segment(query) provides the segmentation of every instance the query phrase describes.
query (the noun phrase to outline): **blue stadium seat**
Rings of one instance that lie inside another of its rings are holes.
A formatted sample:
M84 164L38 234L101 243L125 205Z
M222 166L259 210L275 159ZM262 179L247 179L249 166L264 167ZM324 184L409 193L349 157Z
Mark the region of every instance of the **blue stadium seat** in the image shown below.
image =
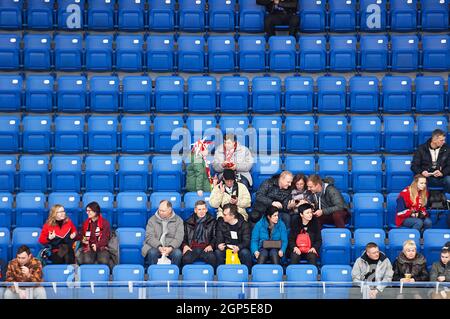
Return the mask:
M223 286L219 286L217 298L220 299L237 299L245 294L245 289L241 284L248 282L248 270L247 266L242 264L234 265L221 264L217 268L217 279L218 283L223 282Z
M0 34L0 70L14 70L19 69L20 61L20 48L21 36L18 34Z
M314 156L301 156L294 155L290 156L285 157L285 169L292 172L294 174L301 173L307 175L315 174L315 161Z
M180 192L183 186L182 177L182 159L177 157L167 156L162 155L160 156L156 156L152 158L152 187L153 191L175 191Z
M375 116L353 116L351 119L351 144L352 152L359 153L376 153L380 151L381 145L381 121L379 117Z
M252 282L256 284L254 284L253 288L258 290L256 291L258 299L278 299L282 298L280 291L280 282L282 281L283 273L283 266L276 264L257 264L252 267ZM258 284L255 283L262 283Z
M101 1L94 1L89 3L87 11L87 25L88 29L93 30L112 30L114 27L114 11L115 1L107 0Z
M209 76L191 76L188 80L187 102L189 113L216 113L216 82L215 77Z
M81 70L83 63L83 40L81 34L57 34L54 38L55 50L54 48L55 62L55 69L58 71L77 71Z
M305 283L312 282L316 282L318 275L318 270L316 266L309 264L291 264L286 267L286 281L285 285L286 289L286 297L289 299L315 299L319 298L319 290L320 288L316 285L309 285Z
M83 284L79 289L77 298L82 299L107 299L108 297L109 288L106 286L109 281L110 274L110 270L108 265L100 264L83 264L78 268L79 281Z
M285 84L285 91L284 108L287 113L310 113L313 111L314 95L314 81L312 77L304 76L306 77L296 76L290 76L285 78L284 82Z
M361 35L360 40L360 64L361 70L366 71L385 71L388 66L388 40L387 36L383 35Z
M23 82L22 78L18 75L0 75L0 111L4 112L7 111L19 112L22 105L21 98L21 93Z
M0 258L6 262L8 253L10 241L9 230L12 226L13 202L13 197L11 193L0 193L0 228L0 245Z
M130 192L121 192L117 194L117 207L116 211L117 217L117 223L118 227L145 227L147 220L147 197L146 193L142 192Z
M177 41L178 45L178 71L183 72L203 72L205 67L205 62L204 51L205 41L203 36L180 35Z
M445 100L444 99L445 94L444 91L444 79L439 76L420 76L415 79L416 94L415 95L415 106L416 112L421 113L440 113L444 111Z
M186 284L181 287L182 291L182 298L185 299L209 299L213 298L213 294L214 292L212 288L208 289L208 282L213 281L214 275L214 269L211 265L207 264L203 265L199 264L189 264L182 267L183 282ZM189 283L190 280L193 283Z
M84 27L84 14L85 0L58 0L58 8L57 12L58 16L58 27L61 29L80 29Z
M448 121L446 116L417 116L416 121L417 119L417 145L423 144L431 137L432 131L436 129L440 129L447 133Z
M286 267L286 281L291 282L312 282L317 281L318 271L317 267L313 265L309 264L292 264Z
M51 192L48 197L48 204L49 210L53 206L57 204L64 206L64 209L67 215L72 221L77 228L80 224L81 217L80 200L80 195L76 192Z
M53 94L54 96L54 78L49 75L29 75L26 80L25 101L25 110L29 112L52 112L54 103Z
M113 192L115 183L115 168L116 160L114 156L87 156L85 159L85 184L87 192L96 191Z
M20 118L17 116L8 116L4 115L0 117L0 153L17 153L19 150L19 142L20 122Z
M183 112L184 104L184 78L177 76L159 76L156 78L155 91L155 107L157 113L172 113Z
M27 245L30 249L33 255L34 256L38 256L38 253L42 247L39 243L38 240L41 230L41 226L37 227L16 227L12 233L12 246L11 257L16 257L18 248L23 245Z
M330 31L335 32L348 32L355 31L356 25L356 12L357 14L356 5L357 0L334 0L328 2L329 10L329 25Z
M132 191L139 191L144 192L148 190L148 172L149 160L147 156L121 156L118 161L119 166L118 173L118 187L121 192Z
M144 243L145 237L145 228L123 227L119 227L116 231L119 238L120 260L120 264L133 264L144 265L144 258L141 254L141 249ZM147 223L147 215L145 219Z
M220 88L219 92L220 96L220 100L219 105L221 113L246 113L248 109L249 92L248 91L249 81L247 77L239 76L223 76L220 80Z
M22 29L22 12L24 0L4 0L0 2L0 29Z
M47 299L74 299L76 290L74 288L73 283L75 276L76 271L74 265L59 264L61 265L54 264L50 264L43 267L43 277L46 282L52 282L53 286L46 287L46 293Z
M413 179L413 174L410 168L412 159L412 156L385 156L385 162L386 184L386 190L388 193L393 192L399 192L405 188L406 186L410 185Z
M326 24L326 1L318 0L313 1L309 0L300 0L299 3L300 30L302 32L324 32Z
M254 116L252 120L252 126L256 131L250 138L250 150L253 152L257 151L260 154L279 154L282 148L282 137L281 133L282 127L282 121L281 117L277 116Z
M110 225L112 225L114 210L113 204L114 202L114 197L112 193L108 192L90 192L88 191L83 194L82 199L83 210L90 202L96 201L100 205L103 218L105 218L109 221ZM84 209L82 216L82 221L85 221L87 218L87 214Z
M47 156L33 155L25 155L20 158L19 163L20 167L19 174L19 181L20 191L24 192L31 191L38 191L46 193L48 188L48 167L49 161Z
M450 239L450 229L426 229L423 234L423 254L427 261L427 265L432 265L432 263L440 260L440 254L441 250Z
M322 265L349 265L351 257L351 234L350 230L346 229L338 228L325 228L321 230L322 237L321 256L321 261ZM322 282L324 279L322 276Z
M183 198L184 206L184 208L181 217L185 220L187 220L194 212L195 204L198 200L202 200L206 202L208 211L208 213L214 217L216 217L216 209L212 208L210 205L210 192L204 192L202 197L199 197L197 193L195 192L186 192Z
M387 249L387 257L392 261L392 265L396 259L403 248L404 241L409 240L414 240L416 244L418 253L420 250L420 234L417 229L405 228L397 229L391 229L388 233L388 237L389 243Z
M354 71L356 68L357 39L356 36L330 36L329 42L330 50L330 63L329 61L330 70L335 71Z
M208 60L209 72L234 72L236 64L235 53L235 42L233 36L210 36L208 39Z
M406 76L384 76L382 82L382 93L383 113L406 113L411 112L412 108L412 81L410 77Z
M392 31L398 31L402 32L415 31L417 27L417 0L403 0L399 1L394 1L390 2L390 25Z
M54 19L53 11L55 0L39 0L37 1L28 1L27 11L27 27L30 29L53 29Z
M55 152L60 153L81 153L84 149L84 117L80 116L56 116L54 121L55 127Z
M147 66L149 70L154 71L165 72L169 72L173 71L174 67L174 41L173 36L169 35L151 35L147 37Z
M183 266L182 271L183 281L213 281L214 275L214 270L212 266L210 265L191 264Z
M334 180L334 186L343 192L347 192L349 187L348 157L344 156L325 156L323 155L318 158L319 174L322 178L328 177L332 177Z
M153 137L154 144L153 145L154 151L157 153L170 153L172 149L180 140L183 135L176 132L182 133L184 122L182 116L156 116L153 124L154 128ZM171 137L173 132L175 135L173 140Z
M145 273L143 265L130 264L132 265L121 265L116 265L113 269L113 281L122 282L128 282L128 287L115 287L113 290L113 298L118 299L138 299L141 288L134 283L144 281L144 277Z
M299 48L300 46L299 57L300 61L299 66L301 71L308 72L316 72L325 71L326 67L326 61L327 57L326 48L326 40L325 36L299 36Z
M90 108L91 112L117 112L119 105L119 78L116 76L93 76L90 80Z
M147 296L152 299L175 299L179 298L179 286L177 282L179 278L179 267L173 264L167 265L162 265L154 264L149 266L147 270L148 274L147 292Z
M206 116L189 116L186 121L187 127L191 135L191 139L190 143L194 143L196 141L200 139L204 139L208 141L213 141L217 132L216 124L216 120L214 116L204 115ZM189 143L188 138L183 141L185 143ZM191 146L187 146L185 144L182 146L190 148L191 150Z
M24 69L29 70L50 70L51 64L51 36L47 34L26 34L23 39L24 45L23 57L24 61Z
M379 108L378 78L374 76L355 76L350 79L349 83L350 101L350 109L351 113L377 113Z
M144 29L144 23L145 5L146 1L134 0L119 0L118 3L119 7L118 12L118 24L119 30L130 31L139 31Z
M49 153L52 144L51 135L51 129L52 121L50 116L34 116L28 115L23 118L22 122L23 128L23 151L27 153Z
M280 78L276 76L269 77L265 76L255 76L252 81L252 108L254 113L267 113L271 114L276 113L280 113L281 109L281 88L282 82Z
M318 100L317 104L319 113L341 113L345 112L346 106L346 78L339 76L322 76L317 78L318 96Z
M0 192L8 192L13 193L17 184L16 179L16 168L17 160L15 156L5 155L0 155Z
M352 200L353 206L352 214L354 222L355 229L372 227L375 228L382 228L384 220L384 210L383 206L384 200L382 193L355 193Z
M209 0L208 3L209 23L209 27L211 31L218 32L227 32L234 31L235 27L235 12L236 0Z
M51 173L51 186L53 192L58 191L72 191L78 193L81 191L81 187L82 157L78 156L66 156L54 155L51 161L52 166Z
M86 58L85 62L87 70L94 71L112 71L113 51L113 39L112 35L92 35L88 34L90 35L86 35L85 41L86 51Z
M423 69L429 71L446 71L450 69L450 37L447 35L425 35L422 37L423 59Z
M422 29L426 31L443 31L448 30L449 25L448 23L449 15L449 11L448 6L449 4L448 0L433 0L429 1L421 1L421 15Z
M343 116L320 116L317 123L319 131L318 132L318 144L319 152L324 153L339 153L346 152L348 144L347 139L347 119Z
M256 1L250 0L239 0L239 31L244 32L262 32L264 29L264 22L265 10L264 6L259 6L261 5L256 4Z
M313 116L288 116L285 121L285 131L286 152L295 153L314 153L314 128L315 122Z
M380 156L352 156L352 175L352 186L353 192L357 193L376 192L380 193L382 190L382 160Z
M161 200L166 200L170 201L173 207L173 209L177 215L181 216L182 209L181 208L181 194L178 192L152 192L150 195L150 207L149 218L155 214L158 209Z
M249 121L248 117L244 116L221 116L219 121L219 125L221 129L223 135L227 134L228 132L234 134L236 137L238 142L244 145L248 146L248 138L245 134L247 129L249 125Z
M296 41L295 37L291 36L271 36L269 39L269 65L270 71L275 72L292 72L295 70L296 62Z
M353 256L352 261L354 262L357 258L361 256L365 250L365 246L369 243L372 242L377 244L381 252L386 253L385 246L385 241L386 235L385 231L381 228L375 228L371 226L373 228L361 228L355 229L354 234L354 239Z
M386 6L387 0L359 0L360 22L360 30L365 32L372 31L378 32L379 31L383 31L386 29L387 19L387 11Z
M326 265L321 268L321 281L325 283L326 282L332 282L325 287L323 293L322 298L327 299L349 299L350 295L350 289L352 286L352 284L344 284L352 282L351 270L352 272L352 267L348 265L344 264L340 264L336 265ZM339 282L345 283L340 285Z
M89 152L96 153L112 153L116 152L117 148L117 130L118 122L116 116L91 116L88 121L88 146Z
M396 203L399 193L397 192L393 193L391 193L387 194L386 199L386 226L390 229L395 228L397 227L395 221L396 217L397 205L397 201Z
M240 72L257 72L265 70L265 48L266 42L264 36L253 36L243 35L239 37L238 42L239 49L238 52Z
M137 154L148 153L150 149L150 127L151 125L150 118L145 116L124 116L121 122L122 126L121 135L121 148L122 152L127 153L135 153Z
M178 3L179 7L178 8L179 27L180 31L195 32L205 31L205 13L206 9L205 7L206 1L198 0L194 1L186 0L179 0Z
M143 48L144 40L143 35L138 34L134 35L118 35L115 40L116 46L116 66L117 70L121 71L132 72L139 72L143 70L143 59L144 55L143 52Z
M419 40L417 36L413 35L391 35L391 49L392 53L391 62L391 66L393 71L406 72L412 72L417 70L419 66Z
M253 166L251 171L253 183L253 189L258 190L260 185L266 180L270 178L274 175L281 173L282 170L281 167L282 162L280 157L276 155L266 156L268 155L259 155Z
M388 153L412 153L414 149L414 118L411 116L384 116L384 151Z
M16 195L15 224L17 227L42 227L43 223L47 216L47 211L45 208L45 196L43 193L33 192L23 192ZM13 248L15 243L14 236L13 234ZM36 257L38 255L33 253ZM13 250L13 252L17 251L13 249ZM37 243L37 237L36 240Z
M173 31L175 24L175 1L167 0L148 0L149 6L148 14L149 16L149 26L150 30L159 31Z
M68 112L81 113L85 112L86 108L86 102L87 82L86 77L82 76L60 76L57 81L57 98L58 112Z
M150 112L152 96L152 85L151 78L147 76L126 76L123 78L122 101L122 108L125 113L143 113Z

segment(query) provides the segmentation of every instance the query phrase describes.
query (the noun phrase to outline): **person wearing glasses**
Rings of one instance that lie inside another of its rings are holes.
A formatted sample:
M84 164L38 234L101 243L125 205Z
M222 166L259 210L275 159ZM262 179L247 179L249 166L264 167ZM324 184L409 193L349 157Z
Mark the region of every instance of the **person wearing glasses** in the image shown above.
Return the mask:
M63 206L58 204L51 207L47 220L42 229L39 239L39 243L49 248L50 254L48 257L49 261L54 264L75 264L75 256L73 247L75 239L77 235L77 230L71 219L67 216Z

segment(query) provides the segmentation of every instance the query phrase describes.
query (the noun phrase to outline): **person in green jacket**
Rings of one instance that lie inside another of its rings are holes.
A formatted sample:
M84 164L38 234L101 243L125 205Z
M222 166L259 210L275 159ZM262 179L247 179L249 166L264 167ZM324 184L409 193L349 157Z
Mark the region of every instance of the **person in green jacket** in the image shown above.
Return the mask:
M189 192L197 192L197 195L201 197L203 196L203 192L211 192L211 183L209 169L209 164L206 158L208 154L207 148L210 142L206 142L202 140L198 140L194 145L191 154L191 162L187 165L186 186L186 190Z

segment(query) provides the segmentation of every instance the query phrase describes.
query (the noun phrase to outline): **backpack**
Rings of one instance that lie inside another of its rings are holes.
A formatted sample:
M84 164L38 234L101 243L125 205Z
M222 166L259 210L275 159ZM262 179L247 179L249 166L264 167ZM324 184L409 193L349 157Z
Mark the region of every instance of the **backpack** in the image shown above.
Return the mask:
M445 195L442 191L431 190L429 194L429 200L428 198L429 203L429 207L433 210L448 210L449 208L447 199Z
M301 253L308 253L308 252L311 248L311 240L309 235L303 228L297 236L296 241L296 245L299 249Z

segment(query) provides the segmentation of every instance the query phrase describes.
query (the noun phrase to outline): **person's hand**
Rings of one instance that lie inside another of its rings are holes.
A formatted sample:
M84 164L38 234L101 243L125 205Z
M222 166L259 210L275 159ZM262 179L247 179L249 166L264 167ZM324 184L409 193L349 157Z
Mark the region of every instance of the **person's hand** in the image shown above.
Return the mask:
M296 207L296 203L295 200L289 200L289 201L287 206L288 210L292 209Z
M233 251L233 253L238 253L239 249L240 248L236 245L234 245L232 249Z
M229 162L225 161L222 163L222 167L225 168L229 165Z
M29 268L25 266L21 266L21 270L23 275L28 278L30 276L30 272Z
M442 177L443 175L441 171L437 170L433 172L433 176L436 177Z
M229 163L231 164L228 168L232 170L236 170L236 168L237 168L235 163Z
M72 239L74 239L77 235L77 233L75 232L71 234L70 237Z
M236 198L231 197L230 199L230 203L234 205L236 205L238 203L238 199Z
M372 299L376 299L378 292L378 290L376 289L371 289L369 292L369 298Z
M425 177L429 177L431 174L427 171L423 171L421 174Z
M197 194L199 197L203 197L203 191L202 190L198 190L197 193Z
M319 217L323 215L323 211L320 209L318 210L316 210L313 214L314 216Z
M165 252L167 256L171 254L170 253L174 250L173 249L172 247L165 247Z
M213 251L213 249L211 245L209 245L204 248L204 252L207 252L205 253Z
M223 184L223 182L221 182L217 185L219 185L219 188L222 194L223 193L225 192L225 188Z
M307 251L309 252L307 253L313 253L317 255L318 255L318 254L315 248L313 247Z
M53 240L56 236L55 231L50 231L52 232L49 232L48 238L49 240Z
M222 243L217 246L220 251L223 251L224 250L226 245L224 244L226 243Z
M279 249L278 254L280 258L283 257L284 254L282 250L280 250Z
M91 247L94 252L98 251L97 250L97 248L96 244L92 244Z
M183 249L183 255L188 251L192 251L192 249L187 245L185 245Z
M278 209L282 209L283 207L283 206L280 202L276 201L273 201L272 204L272 206L274 206L278 208Z
M278 0L273 0L274 4L279 4L280 1Z
M446 277L444 276L438 276L437 279L440 283L441 282L445 281Z
M294 247L293 252L297 254L297 255L301 255L301 251L300 250L298 247Z
M254 255L257 260L260 254L259 250L258 252L257 250L254 254Z
M27 299L27 291L23 289L19 289L18 294L19 294L19 298L22 299Z

